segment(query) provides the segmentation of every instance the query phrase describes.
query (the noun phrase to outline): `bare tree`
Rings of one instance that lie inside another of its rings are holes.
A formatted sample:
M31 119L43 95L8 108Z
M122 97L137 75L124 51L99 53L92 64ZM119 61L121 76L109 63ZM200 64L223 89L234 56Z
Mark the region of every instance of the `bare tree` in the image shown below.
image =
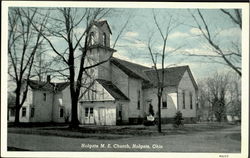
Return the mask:
M214 53L214 55L209 55L189 54L191 55L207 57L218 63L223 64L230 67L232 69L240 76L241 76L241 42L237 41L238 42L232 40L230 44L231 45L224 49L225 45L220 45L218 41L215 40L218 35L219 37L219 33L215 33L215 31L212 31L211 26L216 24L212 23L208 23L207 20L204 15L200 9L197 9L197 14L191 13L191 15L193 18L197 26L201 33L201 36L207 43L211 48ZM221 12L227 16L232 22L232 23L237 25L240 31L241 31L242 27L242 21L241 10L239 9L229 10L221 9ZM220 59L219 61L216 59Z
M217 121L221 122L221 121L225 120L226 116L227 98L227 94L229 87L229 74L222 74L216 73L211 77L207 78L206 82L207 90L207 98L210 103L211 103L212 107L212 111L217 120Z
M197 110L197 116L199 121L201 121L205 119L205 120L209 120L211 118L211 114L212 108L210 107L212 107L210 102L209 101L210 97L209 99L209 93L208 88L206 82L206 80L201 80L199 81L198 82L198 90L199 88L198 95L198 104L199 106Z
M231 115L231 116L235 117L235 116L239 118L241 117L241 81L240 77L236 76L235 73L231 73L229 76L228 96L227 99L227 114Z
M78 8L57 8L56 10L52 10L56 16L50 16L46 29L47 32L42 34L43 37L47 42L54 52L60 59L64 67L61 72L59 69L60 74L66 76L70 83L71 107L71 122L70 127L77 128L79 124L78 117L78 103L80 98L88 91L95 91L91 88L93 85L93 77L88 70L98 66L108 61L112 56L112 55L106 59L104 59L101 61L95 61L90 64L89 61L88 52L91 46L90 31L92 27L97 21L106 16L111 12L111 9L105 8L86 8L82 9ZM58 39L66 44L64 50L57 47L56 44L52 39L54 37L58 38ZM124 26L118 35L120 36L125 28L128 22L126 22ZM114 47L119 37L117 37L115 42L113 46ZM77 32L80 28L82 31L81 33ZM82 92L82 88L86 89ZM76 50L81 50L80 53ZM67 69L68 73L65 72ZM32 24L35 26L35 23Z
M152 34L148 41L147 46L148 49L154 66L153 67L155 71L157 79L157 88L158 108L158 132L161 132L161 102L164 88L166 85L164 84L165 78L165 73L164 69L166 68L165 63L166 58L169 54L173 53L179 49L180 47L170 51L167 51L168 41L169 34L176 28L179 24L174 21L174 18L170 15L165 19L167 23L164 27L160 26L160 24L158 20L155 12L153 10L153 17L154 23L156 27L157 31L160 35L160 39L162 43L162 47L159 53L156 49L154 49L153 43L152 40L153 36ZM160 63L160 67L162 68L158 68L157 63L158 65L157 58L159 55L161 59Z
M16 95L15 102L16 108L15 119L15 123L19 123L19 112L26 99L28 91L28 83L31 76L35 55L37 52L43 41L41 34L42 33L47 19L46 16L41 20L41 26L37 27L37 31L34 31L34 28L32 26L31 21L35 20L37 16L37 9L32 11L28 8L23 9L19 8L10 8L8 18L9 25L8 36L8 53L10 61L9 62L9 69L8 73L10 77L14 80L16 85L15 94Z

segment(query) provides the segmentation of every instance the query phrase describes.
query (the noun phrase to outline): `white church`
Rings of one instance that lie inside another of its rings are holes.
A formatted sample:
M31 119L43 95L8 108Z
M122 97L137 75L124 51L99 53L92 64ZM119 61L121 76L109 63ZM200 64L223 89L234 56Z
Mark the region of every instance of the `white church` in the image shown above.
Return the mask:
M106 125L131 124L141 124L143 119L149 114L149 105L152 104L156 116L158 111L157 102L157 82L156 73L154 69L150 67L146 67L141 65L113 57L116 50L110 48L110 37L112 33L109 24L105 21L97 21L92 25L90 37L90 41L91 45L87 57L89 66L95 62L107 61L96 67L89 69L93 81L90 88L84 89L78 104L78 118L81 124ZM51 82L49 76L46 82L30 81L27 99L20 111L20 122L65 122L70 121L71 111L71 102L70 91L68 82L59 83ZM196 122L197 85L191 72L189 66L180 66L163 69L159 71L165 71L164 82L164 90L162 100L161 114L163 123L168 123L172 121L177 111L181 111L185 121ZM9 122L14 121L15 111L13 107L9 106L8 110L9 118Z

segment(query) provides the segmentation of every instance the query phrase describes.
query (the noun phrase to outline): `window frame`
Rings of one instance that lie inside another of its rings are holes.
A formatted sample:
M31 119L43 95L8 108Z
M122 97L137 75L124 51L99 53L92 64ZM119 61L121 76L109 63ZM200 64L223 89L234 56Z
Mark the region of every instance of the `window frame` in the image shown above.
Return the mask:
M162 109L167 109L167 101L162 101Z
M26 107L22 107L22 117L26 117L27 113L27 108Z
M193 109L193 95L191 91L190 94L190 109Z
M46 101L47 99L47 94L45 93L43 93L43 101Z
M167 109L167 94L163 93L162 98L162 109Z
M138 97L137 104L137 108L139 111L141 107L140 103L141 105L140 99L141 101L141 97L140 94L141 96L140 92L141 93L139 89L138 91Z
M62 118L64 117L64 108L60 108L59 113L59 117Z

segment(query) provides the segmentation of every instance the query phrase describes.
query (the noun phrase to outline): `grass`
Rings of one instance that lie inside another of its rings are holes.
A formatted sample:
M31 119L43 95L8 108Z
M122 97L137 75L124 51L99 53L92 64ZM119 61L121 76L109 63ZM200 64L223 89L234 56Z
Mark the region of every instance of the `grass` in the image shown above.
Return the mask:
M27 124L23 124L16 126L10 125L8 128L8 132L11 133L32 134L41 135L48 135L68 137L79 138L88 138L92 137L99 139L116 139L132 137L137 136L154 136L165 135L188 134L192 134L196 132L209 131L219 130L225 128L229 128L235 125L230 125L230 124L222 123L206 123L202 124L186 124L182 127L178 128L174 128L171 124L162 125L162 133L157 133L157 126L130 125L124 126L105 126L85 125L75 129L69 129L68 125L62 124L33 124L31 125ZM230 138L238 140L238 136L233 135Z

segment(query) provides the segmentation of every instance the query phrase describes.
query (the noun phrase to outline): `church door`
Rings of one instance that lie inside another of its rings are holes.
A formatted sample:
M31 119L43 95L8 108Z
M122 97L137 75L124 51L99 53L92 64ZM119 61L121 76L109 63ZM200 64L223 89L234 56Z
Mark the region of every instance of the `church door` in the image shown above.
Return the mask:
M85 124L94 124L94 114L93 107L86 107L85 110Z

